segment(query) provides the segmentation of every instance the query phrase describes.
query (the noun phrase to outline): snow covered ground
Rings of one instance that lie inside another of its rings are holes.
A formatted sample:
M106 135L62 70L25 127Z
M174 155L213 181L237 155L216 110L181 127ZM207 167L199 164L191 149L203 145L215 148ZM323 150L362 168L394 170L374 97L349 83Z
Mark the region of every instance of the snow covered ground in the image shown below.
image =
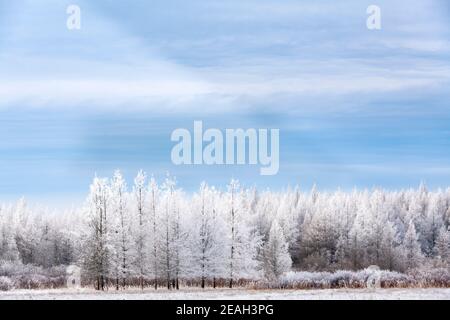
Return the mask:
M450 300L450 288L444 289L431 288L433 289L333 289L311 290L265 290L223 289L215 290L185 289L178 291L159 290L156 292L152 290L129 290L118 292L112 290L108 292L100 293L90 289L72 290L67 289L49 290L15 290L7 292L0 292L0 300L19 300L23 299L32 300L66 300L70 299L81 300L175 300L179 299L194 300L212 300L216 299L233 300L273 300L277 299L284 300L321 300L326 299L339 300L343 299L358 300L399 300L403 299L422 300L430 300L434 299L445 300Z

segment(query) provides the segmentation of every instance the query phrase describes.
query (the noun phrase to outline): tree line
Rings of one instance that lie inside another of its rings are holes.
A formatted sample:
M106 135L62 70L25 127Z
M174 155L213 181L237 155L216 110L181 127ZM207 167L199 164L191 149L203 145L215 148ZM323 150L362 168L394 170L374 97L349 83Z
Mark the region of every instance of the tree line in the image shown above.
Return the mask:
M382 269L403 272L417 268L448 267L450 262L450 189L430 191L423 184L417 189L390 191L380 189L326 192L319 192L315 187L307 192L296 188L278 192L243 188L235 179L223 191L202 183L195 194L186 194L178 187L175 178L169 176L160 184L140 170L130 188L119 170L111 178L94 177L85 205L58 213L41 207L29 208L23 198L14 204L0 206L0 262L47 267L75 264L82 268L83 282L102 290L108 287L119 289L131 286L177 289L183 284L202 286L232 286L261 280L276 281L289 270L321 271L360 270L370 265L377 265Z

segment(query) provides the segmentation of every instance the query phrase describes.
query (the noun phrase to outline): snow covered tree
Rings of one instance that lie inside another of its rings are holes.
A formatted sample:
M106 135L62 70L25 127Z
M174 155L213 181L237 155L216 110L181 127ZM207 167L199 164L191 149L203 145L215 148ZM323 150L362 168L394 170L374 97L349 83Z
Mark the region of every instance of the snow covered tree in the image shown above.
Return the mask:
M215 288L215 279L224 275L223 268L225 261L225 254L224 247L225 235L224 224L217 213L216 202L217 195L215 190L210 188L204 183L202 183L198 194L193 197L192 218L190 242L191 258L192 261L191 272L199 277L201 282L201 287L204 288L207 280L212 280Z
M159 269L161 270L161 274L165 279L168 289L179 288L179 279L183 272L184 267L183 263L184 245L187 237L181 220L180 209L180 197L179 190L176 190L176 180L168 175L163 185L163 197L160 224L160 235L158 238L158 252L160 255Z
M118 291L120 285L124 288L128 279L130 278L133 272L132 263L134 255L133 248L134 250L131 229L131 215L129 214L127 189L126 183L120 171L116 171L111 182L111 208L112 212L111 221L111 268L111 274L114 275L116 288Z
M288 190L281 200L278 206L277 214L276 214L278 222L282 229L287 242L290 249L296 244L300 233L300 226L301 218L299 212L297 208L299 199L299 192L297 188L294 192Z
M435 249L435 253L437 257L441 260L441 262L448 266L450 266L450 230L448 230L443 226L442 226L439 232L436 242Z
M334 259L337 248L337 241L339 238L337 215L335 213L335 208L331 202L327 203L318 198L316 208L313 212L308 222L303 228L301 243L300 245L302 253L302 261L304 265L310 268L323 270L334 262Z
M39 242L38 235L38 220L33 221L30 211L24 198L21 198L16 205L14 209L14 214L16 221L16 225L15 238L16 244L22 263L27 264L34 264L37 256L36 246Z
M242 188L236 180L232 180L226 192L220 192L203 182L198 192L191 196L182 192L176 185L175 179L169 176L160 188L153 177L148 183L144 171L137 172L132 191L127 191L125 179L117 170L111 180L95 177L90 187L90 192L84 207L59 212L37 205L29 206L23 198L14 204L0 204L0 263L17 268L34 268L45 270L65 269L59 265L81 264L83 280L101 291L112 284L117 288L136 284L142 288L151 284L157 289L159 285L167 285L168 289L177 288L183 283L198 284L202 287L226 285L230 287L265 277L270 280L275 280L292 267L296 269L334 271L338 269L362 269L374 264L381 268L398 271L429 266L444 268L450 266L450 188L446 190L428 191L423 184L419 189L388 191L380 189L326 192L319 192L315 186L311 192L302 192L298 189L276 192Z
M383 235L381 240L380 251L377 264L380 268L390 270L397 270L400 263L399 258L399 249L398 245L397 232L394 224L390 221L386 221L384 230L383 231Z
M229 281L229 287L232 288L234 283L238 279L247 277L250 278L255 278L259 277L258 268L258 263L256 258L258 248L261 244L260 239L251 237L251 229L248 225L246 218L248 218L242 207L242 191L238 181L232 180L228 187L228 192L226 196L227 202L225 209L227 228L227 265L227 270Z
M272 224L270 231L268 240L264 247L264 267L266 278L270 280L278 280L281 275L286 272L290 270L292 264L292 260L290 256L288 248L288 244L283 233L283 232L276 219Z
M421 262L423 260L423 256L420 245L418 241L418 237L414 223L411 219L409 225L402 244L404 259L404 266L406 270L417 267Z
M172 287L179 290L180 286L180 278L186 275L186 270L189 257L191 253L188 250L189 247L187 243L188 235L186 228L187 223L186 218L188 218L189 210L188 205L182 200L181 190L176 190L173 195L173 218L171 219L172 241L173 260L174 278L172 282Z
M150 270L153 275L154 287L156 291L158 287L159 267L159 246L160 240L159 236L161 235L159 228L159 215L157 210L159 203L159 188L154 178L151 177L149 185L149 205L150 213L149 220L150 234L149 241L150 239L149 247L151 251L150 256Z
M94 282L97 290L104 290L109 276L110 257L109 234L108 223L109 225L110 193L110 189L108 185L107 179L102 179L95 177L90 189L90 194L88 198L88 203L87 214L88 212L87 227L88 227L83 247L83 266L88 279Z
M430 250L430 239L427 231L427 216L429 209L429 193L426 185L422 182L420 185L418 190L413 193L410 204L409 211L409 219L412 219L415 225L416 231L418 235L418 240L420 245L423 252L427 253L431 253L432 247Z
M446 211L447 211L449 206L444 195L441 190L436 193L431 195L430 196L430 204L427 213L426 218L423 222L423 227L422 227L424 235L423 239L425 243L424 244L425 251L427 255L431 257L435 253L434 249L437 241L437 239L440 233L440 229L444 224L443 220L444 220Z
M358 213L349 234L349 245L347 249L350 262L350 264L353 270L357 270L363 268L368 265L366 256L367 240L367 234L366 230L367 226L365 219L365 212L363 208Z
M141 169L138 173L134 181L133 193L135 202L136 218L135 224L138 224L135 227L136 231L134 236L136 256L135 261L135 269L139 279L139 284L143 290L144 286L144 277L146 276L149 262L149 239L148 235L149 227L149 220L146 206L147 200L146 175Z
M16 242L15 225L13 218L13 215L9 207L9 210L4 206L0 206L0 261L4 261L15 262L19 260L19 253Z

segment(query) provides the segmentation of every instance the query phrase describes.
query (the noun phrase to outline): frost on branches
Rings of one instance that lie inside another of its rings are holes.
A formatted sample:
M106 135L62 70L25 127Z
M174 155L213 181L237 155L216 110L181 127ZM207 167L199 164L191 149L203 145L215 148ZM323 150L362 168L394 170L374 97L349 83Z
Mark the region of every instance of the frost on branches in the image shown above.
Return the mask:
M282 283L294 279L300 286L322 276L332 283L336 277L363 284L365 273L353 274L349 271L362 270L371 265L379 266L392 281L425 279L424 270L442 270L433 272L442 282L450 265L450 189L430 192L423 184L417 189L389 192L381 189L346 192L320 193L315 187L310 191L303 192L298 188L281 192L259 191L244 188L235 180L221 190L202 183L196 193L187 196L178 186L175 178L168 176L161 184L141 170L129 188L120 171L116 171L111 179L94 177L85 205L79 208L57 213L41 207L29 207L23 198L16 203L0 205L0 278L4 288L15 286L33 287L43 283L48 287L56 287L64 283L64 266L75 265L82 267L82 280L84 285L91 285L100 290L110 287L120 289L132 286L177 289L182 285L233 287L251 283ZM296 271L316 272L291 274Z

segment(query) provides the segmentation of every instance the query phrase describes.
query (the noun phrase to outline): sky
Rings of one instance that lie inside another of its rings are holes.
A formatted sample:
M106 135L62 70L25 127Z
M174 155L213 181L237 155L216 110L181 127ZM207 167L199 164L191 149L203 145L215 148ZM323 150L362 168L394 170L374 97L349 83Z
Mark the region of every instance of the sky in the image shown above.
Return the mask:
M115 169L121 169L130 183L140 168L160 180L169 172L177 177L180 186L187 191L194 191L202 181L224 187L231 178L239 179L243 185L277 190L296 185L308 190L315 182L321 190L381 187L391 189L416 187L422 180L431 188L450 187L450 3L444 0L350 0L346 1L240 0L90 1L74 0L0 1L0 201L12 201L23 196L33 201L57 205L83 202L94 174L110 177ZM245 165L237 166L173 165L169 154L175 143L170 140L171 132L179 127L193 130L194 120L202 120L205 128L280 128L280 170L276 176L260 176L259 166ZM367 30L367 7L373 3L381 8L381 30ZM81 8L81 30L68 30L66 9L73 3Z

